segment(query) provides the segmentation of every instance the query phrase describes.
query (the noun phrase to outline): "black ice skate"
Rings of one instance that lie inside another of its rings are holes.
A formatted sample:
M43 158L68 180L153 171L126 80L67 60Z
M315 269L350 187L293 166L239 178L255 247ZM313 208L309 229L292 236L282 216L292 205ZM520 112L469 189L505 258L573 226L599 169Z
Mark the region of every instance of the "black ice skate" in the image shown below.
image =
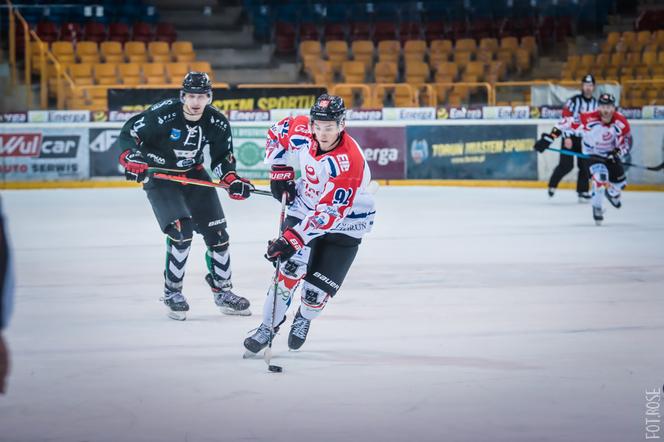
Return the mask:
M303 345L305 341L310 327L311 321L303 317L299 309L293 321L289 335L288 341L288 345L291 350L298 350Z
M618 209L621 207L620 194L616 196L612 196L607 192L605 192L605 195L610 204L614 207Z
M256 330L254 334L244 340L244 346L248 352L255 354L259 353L262 350L268 345L270 337L270 327L262 323Z
M552 187L549 187L547 192L549 197L552 198L554 196L555 192L556 189Z
M581 192L579 193L578 194L578 202L581 203L586 203L590 202L592 197L590 193L588 192Z
M597 207L593 206L593 217L597 226L601 225L602 222L604 218L603 217L604 210L600 207Z
M228 315L251 316L251 311L249 310L250 304L248 299L235 295L231 290L231 286L229 283L227 287L218 287L210 274L207 274L205 278L212 290L214 298L215 304L219 307L221 312Z
M184 297L181 292L165 290L164 295L160 300L162 300L168 309L168 317L172 319L182 321L186 320L186 313L189 309L189 305Z

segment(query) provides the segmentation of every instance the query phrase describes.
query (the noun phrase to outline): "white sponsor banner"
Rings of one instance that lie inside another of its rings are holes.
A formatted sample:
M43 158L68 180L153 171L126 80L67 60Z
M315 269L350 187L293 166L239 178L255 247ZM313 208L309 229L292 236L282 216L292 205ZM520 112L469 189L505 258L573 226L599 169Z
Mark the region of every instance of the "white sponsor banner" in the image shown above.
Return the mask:
M4 128L0 134L0 171L4 181L26 181L86 179L90 177L89 166L88 130L84 128L36 128L25 123L22 128Z
M436 108L432 107L409 107L405 108L383 108L383 119L393 121L423 120L436 120Z

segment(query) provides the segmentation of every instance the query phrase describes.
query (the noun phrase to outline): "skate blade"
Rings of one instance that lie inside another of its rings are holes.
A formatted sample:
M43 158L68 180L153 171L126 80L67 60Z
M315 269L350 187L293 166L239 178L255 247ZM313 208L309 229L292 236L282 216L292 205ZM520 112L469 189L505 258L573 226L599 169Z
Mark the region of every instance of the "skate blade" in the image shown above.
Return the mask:
M595 220L595 221L596 226L600 226L602 225L602 221L604 220Z
M171 311L169 309L168 313L168 317L174 320L182 321L186 320L186 312L183 312Z
M242 357L244 358L242 359L256 359L261 358L260 353L254 353L248 350L245 350L245 351Z
M228 307L219 307L220 310L222 314L233 316L251 316L252 312L248 309L243 310L239 311Z

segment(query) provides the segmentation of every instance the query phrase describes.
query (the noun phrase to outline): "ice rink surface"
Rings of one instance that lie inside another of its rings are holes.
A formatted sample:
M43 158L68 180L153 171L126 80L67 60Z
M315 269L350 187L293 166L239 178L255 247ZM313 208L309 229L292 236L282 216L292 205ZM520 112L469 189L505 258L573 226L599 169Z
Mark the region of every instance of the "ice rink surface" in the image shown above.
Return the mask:
M664 376L664 193L626 192L622 210L608 209L604 227L594 226L589 205L579 205L573 191L562 191L549 201L544 189L498 189L382 187L376 195L378 211L374 231L366 237L342 290L313 324L308 341L300 352L287 352L287 326L276 339L274 363L284 366L283 374L269 374L263 360L242 360L242 341L255 326L274 269L262 257L267 240L275 234L279 203L263 196L237 203L221 195L229 222L235 291L251 300L254 317L230 317L219 314L205 282L204 245L200 236L195 237L184 286L191 308L186 322L169 320L160 301L165 243L141 189L6 191L2 196L15 251L17 282L15 313L7 335L14 359L6 397L0 397L0 441L191 441L506 441L567 441L629 442L645 440L646 391L662 387Z

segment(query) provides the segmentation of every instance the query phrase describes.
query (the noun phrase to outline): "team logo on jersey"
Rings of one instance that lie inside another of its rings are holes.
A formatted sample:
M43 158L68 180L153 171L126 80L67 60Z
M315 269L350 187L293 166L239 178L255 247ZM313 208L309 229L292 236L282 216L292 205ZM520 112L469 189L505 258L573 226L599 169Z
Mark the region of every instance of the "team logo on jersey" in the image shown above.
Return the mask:
M172 127L169 139L173 141L176 141L180 139L181 137L181 130L173 128Z
M313 184L319 184L320 181L316 175L315 170L311 165L307 165L305 168L306 178Z
M612 136L613 135L609 132L603 132L602 137L603 140L606 141L607 141L611 140Z

